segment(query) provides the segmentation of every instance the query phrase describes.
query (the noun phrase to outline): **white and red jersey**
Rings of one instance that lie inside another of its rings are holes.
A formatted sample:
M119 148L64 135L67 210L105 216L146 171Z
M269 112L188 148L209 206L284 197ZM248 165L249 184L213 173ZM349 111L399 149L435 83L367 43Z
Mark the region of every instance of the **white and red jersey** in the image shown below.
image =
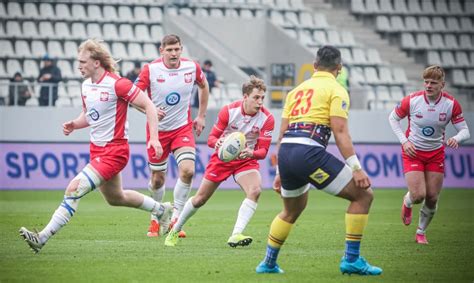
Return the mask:
M90 78L86 80L82 83L82 89L81 93L83 104L83 110L86 115L86 119L91 128L90 137L92 143L98 146L104 146L110 143L122 143L128 141L128 123L127 116L129 103L134 100L140 91L132 82L113 73L105 72L102 78L93 84Z
M402 119L408 116L408 127L406 133L408 140L414 144L416 149L427 151L435 150L442 147L444 142L446 125L451 121L453 125L464 121L462 109L458 101L446 92L442 92L438 99L434 102L430 102L426 96L425 91L418 91L402 99L401 103L395 108L395 112L398 117Z
M215 144L221 136L226 136L233 132L242 132L245 136L247 141L246 146L253 150L254 150L254 158L258 159L262 159L265 157L271 143L273 128L274 130L274 116L263 106L260 111L253 115L249 115L244 112L243 105L243 100L239 101L236 101L223 107L218 114L218 120L214 126L208 140L208 145L215 148Z
M160 58L144 66L138 78L136 85L142 90L147 90L149 96L155 105L165 111L166 115L159 123L159 131L170 131L176 129L185 125L191 121L190 104L192 97L192 90L195 82L200 85L204 84L205 76L200 67L196 62L185 58L181 58L178 69L171 69L165 65L164 61Z

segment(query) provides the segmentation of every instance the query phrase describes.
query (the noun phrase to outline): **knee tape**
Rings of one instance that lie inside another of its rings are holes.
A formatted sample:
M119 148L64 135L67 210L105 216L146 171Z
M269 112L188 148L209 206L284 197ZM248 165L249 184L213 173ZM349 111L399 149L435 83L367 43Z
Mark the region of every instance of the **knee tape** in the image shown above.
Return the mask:
M166 172L167 170L167 161L165 161L161 163L149 163L149 166L152 171L159 171Z
M194 163L195 159L195 152L189 151L185 152L182 152L176 156L176 160L178 165L183 161L186 160L192 160Z
M99 177L92 169L85 167L72 181L78 181L78 184L76 188L73 192L66 192L65 199L79 199L99 186L101 181Z

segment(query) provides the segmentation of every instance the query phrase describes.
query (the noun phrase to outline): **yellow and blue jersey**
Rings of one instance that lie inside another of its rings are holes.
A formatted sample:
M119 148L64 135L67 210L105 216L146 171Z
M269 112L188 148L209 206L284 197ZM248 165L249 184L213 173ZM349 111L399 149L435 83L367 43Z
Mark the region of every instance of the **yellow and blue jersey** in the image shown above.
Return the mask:
M282 117L288 119L290 123L309 123L330 126L330 116L335 116L342 117L347 119L350 103L349 96L346 90L337 82L335 77L329 72L318 71L313 74L311 78L302 83L294 89L287 95L283 112Z

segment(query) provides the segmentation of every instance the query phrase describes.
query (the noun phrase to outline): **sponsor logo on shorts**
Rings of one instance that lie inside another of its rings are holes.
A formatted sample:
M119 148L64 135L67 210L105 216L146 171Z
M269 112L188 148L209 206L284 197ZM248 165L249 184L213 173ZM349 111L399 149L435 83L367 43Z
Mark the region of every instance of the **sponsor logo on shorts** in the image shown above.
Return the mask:
M182 140L184 142L188 142L191 140L187 137L183 137Z
M266 137L271 137L272 135L272 131L264 131L264 134L262 134Z
M411 164L411 167L418 167L418 164Z
M311 180L312 179L319 184L321 184L327 180L330 176L330 175L320 168L318 168L315 172L310 175Z
M210 176L217 177L217 174L210 172L212 173L209 173Z

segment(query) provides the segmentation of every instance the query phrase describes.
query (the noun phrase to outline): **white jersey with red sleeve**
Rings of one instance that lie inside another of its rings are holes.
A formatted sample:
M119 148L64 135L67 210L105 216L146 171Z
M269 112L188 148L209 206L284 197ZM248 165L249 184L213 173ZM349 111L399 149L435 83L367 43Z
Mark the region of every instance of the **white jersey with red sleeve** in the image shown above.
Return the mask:
M424 91L418 91L402 99L401 103L395 108L396 115L400 118L408 117L408 127L406 133L408 140L414 144L416 149L427 151L435 150L442 147L444 142L446 125L451 121L453 125L464 121L462 109L458 101L446 92L442 92L438 99L433 102L429 101Z
M82 83L82 92L83 110L86 115L86 119L91 128L90 137L92 143L98 146L105 146L109 143L122 143L128 141L128 123L127 116L129 103L134 100L140 91L132 82L113 73L105 72L102 78L93 84L90 78L86 80Z
M191 122L190 103L192 99L192 94L193 86L195 82L200 85L204 84L205 76L200 67L196 62L185 58L181 58L179 67L176 69L171 69L167 67L161 58L144 66L137 80L136 85L142 90L147 90L148 94L155 105L165 111L166 115L159 123L159 131L170 131L181 127Z
M219 112L217 122L212 130L208 143L209 146L214 147L215 143L220 136L226 136L233 132L242 132L245 136L247 141L246 146L253 150L254 150L254 158L259 159L263 159L267 152L271 142L274 125L274 116L263 106L260 111L253 115L249 115L244 112L242 99L225 106ZM255 155L259 149L264 149L260 157Z

